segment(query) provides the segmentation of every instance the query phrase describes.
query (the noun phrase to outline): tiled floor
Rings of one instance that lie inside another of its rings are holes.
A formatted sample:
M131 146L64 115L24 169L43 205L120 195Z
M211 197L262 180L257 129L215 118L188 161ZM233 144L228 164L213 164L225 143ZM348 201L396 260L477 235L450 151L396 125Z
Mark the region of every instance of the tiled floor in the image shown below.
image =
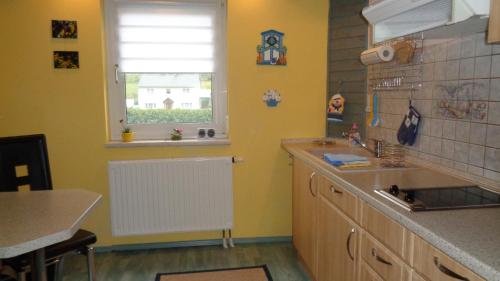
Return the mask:
M234 248L225 250L221 247L217 246L137 251L102 253L96 255L97 277L98 281L154 281L157 272L173 272L250 266L267 264L275 281L308 281L299 264L294 249L290 243L270 243L268 244L254 244L238 245ZM87 280L85 256L71 256L66 259L64 281L70 281Z

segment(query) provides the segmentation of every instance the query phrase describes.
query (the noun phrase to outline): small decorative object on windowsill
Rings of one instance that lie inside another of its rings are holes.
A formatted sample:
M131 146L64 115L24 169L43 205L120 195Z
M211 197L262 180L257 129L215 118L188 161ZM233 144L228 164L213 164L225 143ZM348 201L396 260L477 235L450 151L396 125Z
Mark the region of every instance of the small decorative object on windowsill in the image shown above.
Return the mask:
M215 129L208 129L207 131L207 135L209 138L213 138L215 135Z
M286 59L287 52L287 48L283 45L283 41L284 33L274 30L269 30L261 33L262 40L261 44L257 46L257 61L256 61L258 65L279 65L283 66L287 65L287 57Z
M122 141L125 142L129 142L133 141L133 132L132 132L130 127L125 125L123 118L122 120L121 118L120 123L122 126Z
M268 107L277 107L277 106L281 101L281 97L279 93L278 93L276 89L270 89L265 92L262 99L266 103Z
M182 140L182 135L183 137L182 132L183 132L182 129L173 129L173 132L171 134L171 140L175 141Z

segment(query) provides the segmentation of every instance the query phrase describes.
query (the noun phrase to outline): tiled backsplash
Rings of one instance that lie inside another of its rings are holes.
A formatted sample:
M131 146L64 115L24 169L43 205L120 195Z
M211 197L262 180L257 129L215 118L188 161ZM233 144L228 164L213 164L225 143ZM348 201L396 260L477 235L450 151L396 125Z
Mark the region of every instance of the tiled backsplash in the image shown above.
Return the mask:
M381 127L368 127L368 138L382 138L393 143L397 142L396 135L404 115L408 108L409 98L412 97L413 104L423 117L416 143L408 149L410 155L457 170L496 181L500 181L500 45L485 44L485 33L463 35L459 38L439 39L425 39L411 65L400 65L389 63L370 66L368 72L369 82L399 73L415 73L414 81L421 84L421 88L412 92L407 90L385 91L378 91L381 100L379 110L382 120Z

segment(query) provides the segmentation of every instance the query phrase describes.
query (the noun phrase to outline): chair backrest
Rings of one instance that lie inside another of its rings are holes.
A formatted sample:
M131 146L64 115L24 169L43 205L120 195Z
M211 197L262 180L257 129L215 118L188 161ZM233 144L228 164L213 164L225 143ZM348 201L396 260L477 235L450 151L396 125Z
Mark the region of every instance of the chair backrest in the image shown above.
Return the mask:
M0 192L11 191L18 191L19 186L29 185L31 190L47 190L52 189L52 183L46 141L46 137L42 134L34 135L7 137L0 138Z

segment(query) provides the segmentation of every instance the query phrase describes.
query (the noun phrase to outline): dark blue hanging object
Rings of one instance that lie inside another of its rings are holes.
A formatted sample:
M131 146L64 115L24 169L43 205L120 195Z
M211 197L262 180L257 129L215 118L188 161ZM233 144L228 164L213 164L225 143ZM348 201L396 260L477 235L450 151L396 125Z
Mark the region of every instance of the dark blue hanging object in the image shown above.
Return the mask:
M415 143L418 132L420 122L422 118L420 114L413 106L410 101L410 105L408 111L405 115L404 119L398 131L397 138L399 143L403 145L407 145L411 146Z

